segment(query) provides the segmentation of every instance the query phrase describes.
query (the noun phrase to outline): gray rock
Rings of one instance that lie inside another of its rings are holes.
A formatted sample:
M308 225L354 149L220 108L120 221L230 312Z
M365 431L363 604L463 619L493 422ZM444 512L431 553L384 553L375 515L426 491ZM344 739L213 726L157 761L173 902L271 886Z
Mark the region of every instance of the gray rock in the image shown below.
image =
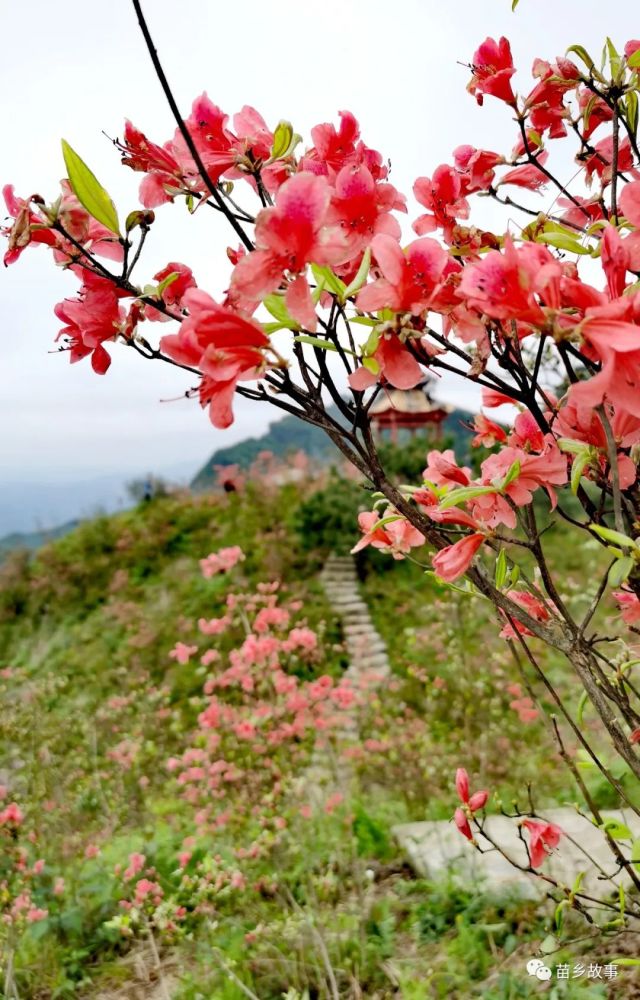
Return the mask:
M546 893L550 887L543 880L514 868L483 836L478 835L478 843L485 854L477 850L459 833L451 821L432 821L397 825L391 831L416 873L426 877L441 877L448 874L466 884L482 881L489 887L511 889L526 897L535 898ZM611 883L598 878L602 871L611 876L617 867L603 832L569 806L545 810L544 818L560 827L564 833L559 845L539 870L571 888L579 872L584 872L582 890L602 898L609 896ZM490 838L498 843L507 855L523 865L527 864L526 848L518 835L518 821L497 814L487 817L486 829ZM603 814L603 819L613 818L627 825L635 837L640 836L640 818L630 813L610 809ZM615 876L615 884L629 884L629 876L625 873ZM629 858L630 848L621 843L622 854Z

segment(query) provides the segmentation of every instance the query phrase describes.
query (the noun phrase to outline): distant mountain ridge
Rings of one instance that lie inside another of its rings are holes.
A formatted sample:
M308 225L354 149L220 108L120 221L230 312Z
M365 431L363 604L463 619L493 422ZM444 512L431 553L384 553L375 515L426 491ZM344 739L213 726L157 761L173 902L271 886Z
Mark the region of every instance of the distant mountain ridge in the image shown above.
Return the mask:
M238 443L215 451L208 461L202 466L190 483L192 489L198 491L212 488L216 483L216 466L238 465L242 469L247 469L261 452L269 451L281 459L301 449L307 456L328 466L340 456L336 448L324 431L293 416L287 416L269 425L268 430L258 437L248 438ZM468 460L470 449L471 433L467 425L474 418L471 412L457 408L452 410L442 424L443 439L450 440L460 460ZM429 439L425 433L425 443L428 447ZM334 410L328 410L332 416L337 416Z
M38 530L31 532L14 532L6 535L0 539L0 558L12 551L19 549L37 549L49 542L59 538L73 530L81 523L78 519L74 519L47 530Z

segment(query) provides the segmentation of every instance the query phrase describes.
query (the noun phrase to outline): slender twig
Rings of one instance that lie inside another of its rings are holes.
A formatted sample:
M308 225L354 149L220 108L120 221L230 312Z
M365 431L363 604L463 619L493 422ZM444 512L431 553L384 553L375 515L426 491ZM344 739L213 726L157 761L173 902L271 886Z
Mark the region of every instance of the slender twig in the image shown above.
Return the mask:
M145 18L139 0L132 0L133 5L153 66L174 118L201 177L215 203L227 218L230 224L248 251L253 250L253 244L236 218L227 208L215 182L211 179L193 139L183 119L162 66Z

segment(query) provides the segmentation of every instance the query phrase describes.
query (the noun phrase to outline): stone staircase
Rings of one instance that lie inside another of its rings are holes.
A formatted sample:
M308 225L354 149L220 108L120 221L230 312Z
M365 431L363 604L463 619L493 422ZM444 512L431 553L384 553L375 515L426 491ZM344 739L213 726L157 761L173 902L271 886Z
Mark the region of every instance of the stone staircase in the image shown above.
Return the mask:
M327 561L320 576L320 580L332 607L341 620L350 664L344 674L356 691L365 678L369 685L373 686L386 678L390 672L390 666L385 645L371 619L367 606L360 593L354 561L351 556L331 555ZM316 746L310 767L307 771L305 784L316 804L321 804L332 792L339 791L347 786L350 780L350 769L348 764L340 755L341 744L356 743L360 734L356 710L344 714L344 723L337 735L336 747L337 753L323 743Z
M342 620L349 660L346 676L352 680L355 686L363 673L379 675L380 680L389 674L390 668L386 647L372 621L366 604L360 593L353 558L349 556L338 556L332 555L327 561L320 577L321 581L331 605Z

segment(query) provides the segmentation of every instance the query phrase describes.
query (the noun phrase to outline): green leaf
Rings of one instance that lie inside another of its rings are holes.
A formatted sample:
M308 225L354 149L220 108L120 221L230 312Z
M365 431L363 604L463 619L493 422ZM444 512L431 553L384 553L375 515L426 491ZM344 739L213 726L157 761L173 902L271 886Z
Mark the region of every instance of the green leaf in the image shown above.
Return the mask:
M462 504L478 496L495 493L496 488L488 486L482 486L480 487L462 487L451 491L440 501L439 508L442 510Z
M609 964L620 966L640 966L640 959L636 959L623 957L619 958L615 957L611 959Z
M519 2L519 0L512 0L512 3L511 8L512 12L515 12Z
M571 890L573 895L577 894L580 891L583 880L585 876L585 872L579 872L575 879Z
M583 473L586 467L590 464L591 456L589 450L585 450L582 454L577 455L572 464L570 484L572 493L576 495L578 491Z
M594 61L585 48L580 45L576 44L570 46L567 50L567 54L573 52L582 60L589 70L593 72L595 69Z
M592 524L589 526L591 531L603 539L623 548L638 548L636 541L625 535L615 530L602 525Z
M631 852L630 859L636 868L640 868L640 838L636 838L633 842L631 848Z
M557 906L555 912L554 921L557 932L561 931L564 917L564 911L570 904L568 899L563 899Z
M284 296L273 293L266 296L263 301L264 306L268 311L278 322L288 326L298 326L290 315L286 307Z
M568 252L583 255L591 254L591 248L583 245L574 237L558 233L541 233L536 238L536 242L543 243Z
M585 691L581 696L578 705L576 713L576 719L578 726L582 726L584 717L584 712L585 708L589 701L587 692Z
M608 586L615 587L619 586L627 580L634 567L635 563L634 559L630 556L624 556L615 561L610 568L608 575Z
M377 325L378 321L369 317L357 315L355 316L349 317L349 322L371 327Z
M603 823L601 828L614 840L631 840L633 835L629 827L625 824L613 818L609 818Z
M345 300L358 291L366 282L371 263L371 250L367 247L364 254L356 275L351 283L345 288L344 295Z
M521 464L519 460L515 460L508 470L504 478L500 483L498 487L502 493L519 475L521 470Z
M589 451L589 445L569 438L559 438L557 441L558 447L564 452L578 455Z
M363 348L364 355L369 356L373 355L376 351L379 344L381 333L379 329L374 329L369 336Z
M597 95L593 94L589 99L583 111L583 122L585 131L588 129L590 118L594 108L596 104L599 99Z
M275 160L286 156L289 151L294 135L293 127L290 122L283 120L278 123L274 133L274 138L271 153L271 159Z
M618 78L620 74L622 66L622 59L611 39L607 36L606 44L609 60L611 70L611 74L614 79Z
M293 338L294 341L306 344L325 350L337 351L338 349L336 345L329 341L322 338L305 335L298 335Z
M329 267L312 264L311 269L317 281L323 281L325 289L334 294L343 302L346 289L346 285Z
M630 90L626 96L626 116L630 131L634 134L637 132L639 107L638 96L636 90ZM640 56L640 49L636 55Z
M362 363L363 367L373 374L378 375L380 371L380 366L376 359L372 357L362 357Z
M70 185L74 193L87 212L95 219L116 235L120 235L117 212L111 198L85 163L66 141L62 139L62 150Z
M177 280L179 276L178 272L172 272L161 281L157 286L157 294L160 296L165 289L176 280Z
M496 560L495 571L495 583L497 588L501 589L506 581L508 572L508 564L506 554L502 548Z
M389 524L393 523L401 519L401 515L395 514L384 517L376 522L374 527L377 529L384 527Z

